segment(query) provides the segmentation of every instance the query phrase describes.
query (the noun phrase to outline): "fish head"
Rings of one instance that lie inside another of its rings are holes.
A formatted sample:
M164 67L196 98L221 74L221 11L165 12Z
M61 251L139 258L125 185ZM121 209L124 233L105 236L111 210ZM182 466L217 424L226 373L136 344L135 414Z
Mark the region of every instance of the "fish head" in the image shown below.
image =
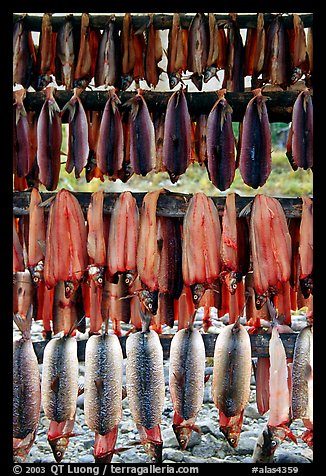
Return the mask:
M104 278L105 270L104 266L98 266L90 265L88 268L88 275L94 282L97 287L102 288L104 287Z
M43 261L38 262L35 266L31 266L28 268L30 272L32 278L32 282L33 286L37 288L39 285L40 281L43 281L44 271L44 265Z
M124 280L125 284L127 284L129 288L132 286L137 276L137 275L136 271L128 271L125 273Z
M64 288L65 296L68 300L70 298L78 287L79 285L79 283L75 282L75 283L71 281L65 281L64 284Z
M225 281L227 285L229 291L231 295L234 295L237 289L239 281L239 274L241 273L232 272L231 273L227 273L225 277Z
M56 438L52 439L48 439L52 452L57 463L61 462L61 461L68 446L69 441L69 437L65 436L63 436Z
M299 67L294 67L292 71L292 72L290 80L290 84L294 84L302 77L303 73L302 69L298 68Z
M299 280L300 284L300 288L303 296L305 299L308 299L311 294L313 294L313 281L312 276L309 275L309 276L303 278Z
M204 284L195 284L190 286L192 294L193 303L194 303L197 308L206 290L206 288Z
M216 75L217 69L216 67L212 66L211 66L207 68L204 73L204 83L207 83L210 79Z
M158 290L151 291L147 289L140 290L139 297L141 301L144 305L147 310L153 315L156 315L158 308Z
M180 74L178 73L173 73L168 76L169 78L169 85L170 89L172 89L180 82L181 78Z
M37 79L36 89L39 91L43 90L48 84L52 82L52 79L50 75L46 74L41 74L43 75L39 75Z
M144 442L143 446L146 453L149 457L152 463L161 463L162 461L162 453L163 443L153 442L148 440Z
M259 310L264 306L267 301L267 293L259 294L258 295L255 291L255 305L257 310Z
M263 462L268 463L273 462L273 456L275 451L279 444L278 438L274 438L272 431L268 425L266 425L262 432L257 439L252 458L253 462Z
M132 84L133 80L133 76L129 74L128 74L121 76L121 89L124 91Z
M192 427L188 425L189 426L183 425L185 426L173 424L172 427L178 442L181 449L184 450L186 449L192 433Z
M232 427L220 427L221 431L224 435L232 448L236 448L237 447L240 435L240 429L239 429Z

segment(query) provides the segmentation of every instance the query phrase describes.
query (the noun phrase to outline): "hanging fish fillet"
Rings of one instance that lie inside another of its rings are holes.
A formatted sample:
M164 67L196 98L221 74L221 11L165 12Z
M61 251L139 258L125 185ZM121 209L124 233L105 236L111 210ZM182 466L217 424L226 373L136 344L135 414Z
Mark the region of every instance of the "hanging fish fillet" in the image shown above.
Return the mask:
M31 304L34 312L36 308L35 295L35 289L33 286L30 272L27 268L22 271L18 271L13 274L13 311L18 317L22 319L26 319L29 311Z
M188 46L187 69L192 72L191 79L199 91L202 90L203 75L206 68L209 46L209 33L207 19L203 13L196 13L190 24L188 32Z
M145 101L141 91L139 89L136 95L125 104L131 105L131 111L129 115L130 152L130 163L133 169L134 173L145 176L155 167L156 153L154 126Z
M171 182L175 183L178 179L186 170L190 162L191 156L191 121L188 109L187 102L183 88L181 86L180 90L174 92L169 99L166 111L164 131L163 152L163 164L169 174Z
M170 351L169 386L174 410L173 424L172 427L181 448L185 450L194 428L196 430L195 423L197 415L202 406L204 393L205 353L205 346L200 332L190 324L188 328L179 330L172 339Z
M257 23L256 28L247 28L247 34L245 48L244 71L244 76L252 76L252 83L255 88L255 83L258 77L262 72L264 63L265 49L265 38L264 17L264 13L257 13Z
M127 191L120 194L115 203L111 216L110 229L108 241L108 249L107 260L109 276L113 277L118 273L126 273L125 278L128 286L131 286L137 274L137 246L138 242L139 212L137 202L130 192Z
M26 89L31 85L35 68L36 59L35 48L33 43L32 32L26 29L25 24L26 15L25 15L15 23L13 29L13 85L19 84Z
M158 67L158 63L162 60L163 54L162 44L159 30L154 28L153 21L153 15L151 13L148 27L146 31L146 40L145 63L145 74L144 78L150 88L152 85L155 89L159 81L159 77L162 70Z
M300 285L303 296L307 299L311 293L313 295L313 202L309 197L303 196L302 199L302 213L300 227L300 240L299 244L300 266L301 271L299 277Z
M88 13L82 13L81 19L80 42L78 56L74 76L74 87L85 89L93 78L95 73L96 63L96 59L99 47L100 37L100 30L94 29L90 26L90 18Z
M235 140L232 125L232 109L225 98L226 89L218 90L218 98L209 114L207 122L207 168L210 180L219 190L224 191L229 188L233 181L235 173Z
M242 37L236 19L236 13L230 13L230 19L226 22L227 30L227 42L226 57L224 77L222 87L226 89L229 92L244 92L244 49Z
M38 74L36 86L36 90L41 90L45 88L52 80L51 75L54 76L55 72L55 59L56 37L57 33L52 31L52 13L44 13L42 19L42 23L37 59L37 70Z
M91 259L91 263L88 267L88 275L89 279L94 281L94 282L99 288L103 288L104 282L104 276L106 261L106 248L103 225L104 225L103 218L103 210L104 192L100 190L91 194L91 198L87 214L88 231L87 242L87 249L88 255Z
M65 281L74 285L78 286L85 273L88 264L87 247L87 239L85 221L83 213L78 200L67 190L61 189L57 194L50 207L47 229L46 240L46 253L44 267L44 278L46 285L50 288L54 287L58 281Z
M42 403L45 415L50 421L48 432L48 440L55 458L56 462L60 462L68 445L70 436L73 436L73 429L76 411L78 391L78 371L77 340L68 333L62 337L56 337L51 339L46 345L44 351L41 389Z
M14 216L13 219L13 273L19 272L23 272L25 270L24 257L22 245L19 239L16 226L16 221Z
M121 41L122 71L121 86L122 90L127 89L131 84L133 80L133 73L135 62L135 53L133 41L133 32L132 19L130 13L125 13L123 20L121 34Z
M284 212L282 207L277 199L259 194L255 196L252 208L250 223L250 240L251 246L252 264L254 275L254 286L257 296L256 307L260 305L260 297L267 293L277 286L277 282L285 282L290 279L291 271L291 238L288 229ZM263 302L267 299L262 299Z
M311 92L307 87L298 96L293 106L291 130L292 135L291 138L291 149L293 161L297 166L306 170L313 167L313 106Z
M89 152L88 131L88 126L87 117L82 103L79 96L82 91L83 90L75 88L74 93L70 100L65 104L61 111L61 116L67 109L68 113L69 128L68 141L68 153L66 165L66 169L67 173L71 173L74 167L75 169L75 177L79 178L83 169L87 164Z
M207 59L206 64L206 68L204 74L204 82L207 83L212 77L217 76L217 71L225 68L225 64L226 58L225 59L227 45L226 42L226 38L224 28L220 28L214 14L212 13L208 13L209 35L209 47Z
M173 13L172 21L172 25L169 31L168 39L167 62L167 71L170 89L172 89L180 82L182 74L187 70L188 46L188 30L182 29L180 19L180 13Z
M126 387L130 410L139 432L141 442L144 446L145 451L149 456L152 462L158 463L162 462L162 451L163 443L161 435L160 426L161 419L164 403L165 389L163 365L163 353L161 344L158 335L155 331L148 329L150 320L146 315L147 325L143 323L143 327L142 331L129 335L126 342L126 352L127 356L126 371Z
M114 90L109 90L109 97L105 105L101 121L97 143L96 158L97 165L101 172L111 177L116 177L121 169L122 169L124 156L124 141L122 120L118 106L120 101Z
M266 46L262 77L264 83L269 83L274 86L278 86L284 89L289 85L290 77L290 66L289 45L288 36L282 16L278 13L268 26L266 33Z
M54 336L61 332L67 335L75 322L80 322L77 328L78 330L82 331L81 325L83 321L82 320L85 314L81 294L81 288L76 289L71 295L69 287L68 289L69 296L67 296L67 291L65 281L59 281L55 286L53 296L52 319L53 324L52 324Z
M89 153L88 160L85 169L85 177L88 184L93 178L99 178L103 183L104 181L103 174L97 165L97 147L100 125L102 115L103 111L93 111L87 110L86 113L88 124Z
M94 452L95 462L110 463L114 452L118 430L118 426L122 416L122 369L123 357L120 343L116 335L101 334L103 335L92 335L87 342L85 352L85 369L84 400L85 422L90 429L95 432L95 437Z
M313 71L313 27L309 27L307 30L307 46L306 44L307 50L307 66L306 79L306 83L307 87L311 87L312 85Z
M191 199L184 217L183 226L182 261L183 278L184 284L192 287L193 299L197 306L206 288L213 284L221 271L220 254L221 227L217 209L213 201L202 192L197 192ZM196 235L196 240L193 239Z
M194 144L196 157L196 161L201 165L207 165L207 122L208 116L205 114L200 114L196 119L195 133L194 138Z
M292 419L301 419L307 429L305 433L301 437L311 448L313 445L313 330L312 326L308 326L301 330L296 340L294 350L292 372Z
M131 304L133 289L132 285L130 289L126 282L127 278L125 273L122 273L118 278L117 284L109 282L107 289L109 294L108 301L105 306L107 305L108 313L102 305L102 318L104 321L109 318L111 320L113 332L118 336L122 336L121 329L121 322L129 323L131 318Z
M119 89L121 85L121 46L119 33L114 15L111 15L108 19L100 39L98 48L94 81L95 79L95 88L104 85L105 87L114 86Z
M29 209L29 229L28 252L28 267L30 271L34 285L38 285L39 281L43 281L44 259L45 256L41 246L45 243L46 234L46 230L44 214L44 208L40 207L42 199L38 189L32 187Z
M298 81L307 70L307 55L306 36L302 20L299 15L293 13L293 29L288 30L290 38L290 47L291 69L291 76L290 83L293 84Z
M13 158L14 172L19 178L26 177L31 170L34 161L35 155L33 154L33 150L31 146L31 130L26 110L23 102L26 96L26 89L19 89L14 92L13 119Z
M50 86L46 86L46 99L42 107L37 124L37 162L39 169L39 181L50 191L56 189L58 184L60 171L60 153L62 138L62 124L59 107L53 95L54 87Z
M250 390L251 368L251 346L249 336L246 330L240 323L240 317L235 323L225 326L219 334L216 341L214 353L214 360L212 390L212 395L214 403L225 418L236 417L233 422L228 421L226 425L222 418L222 423L220 420L220 430L227 436L228 440L232 447L237 447L238 439L234 439L234 435L229 433L230 429L230 424L234 426L235 421L242 421L244 409L249 400ZM226 426L227 432L224 432Z
M57 33L56 44L55 73L56 81L58 85L63 85L68 90L72 89L75 69L75 64L77 59L76 46L77 42L75 36L76 36L72 20L73 16L71 15L67 15L64 20Z
M267 97L263 96L260 88L253 91L254 96L247 105L243 121L239 165L240 173L244 183L256 189L264 185L271 172L271 152L272 148L271 143L271 133L266 104Z
M24 462L34 442L39 422L41 401L41 392L39 367L36 355L32 343L31 336L32 312L32 305L28 312L25 320L14 314L14 320L22 334L21 338L13 342L13 452L14 462L19 463Z

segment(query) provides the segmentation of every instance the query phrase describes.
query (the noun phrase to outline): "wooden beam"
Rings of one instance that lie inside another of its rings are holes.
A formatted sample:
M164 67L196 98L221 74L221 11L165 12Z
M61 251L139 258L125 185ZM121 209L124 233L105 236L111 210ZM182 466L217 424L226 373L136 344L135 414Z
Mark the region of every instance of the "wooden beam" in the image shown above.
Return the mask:
M282 122L289 123L292 119L292 111L294 103L300 91L298 90L291 90L287 91L267 91L262 93L269 98L266 103L270 123L271 122ZM186 98L190 115L195 116L199 114L209 114L218 97L216 92L186 92ZM246 92L228 92L224 95L233 110L232 119L235 123L242 120L248 103L253 96L252 92L248 91ZM80 94L80 98L86 110L103 110L108 98L108 91L98 90L93 91L84 91ZM167 103L173 92L155 92L144 89L143 96L150 112L154 111L160 113L166 111ZM45 93L41 91L39 92L27 92L24 104L26 110L40 111L45 100ZM61 110L73 95L72 91L56 90L55 95L56 100ZM124 104L130 99L135 96L136 92L123 92L119 91L117 94L121 102L120 110L125 110Z
M153 22L154 28L163 30L171 28L172 23L172 14L154 14ZM237 15L237 22L240 28L255 28L257 23L257 13L243 14ZM25 24L28 30L41 32L42 16L36 16L31 13L26 15ZM104 15L94 14L90 13L90 26L94 28L103 29L108 19L113 13L108 13ZM132 21L135 31L149 22L149 15L141 13L132 15ZM311 27L313 24L313 13L305 13L300 16L305 27ZM52 27L54 31L58 31L66 16L54 16L52 19ZM193 15L180 14L181 25L184 29L189 28ZM288 15L283 15L284 22L287 28L293 28L293 14ZM268 26L275 17L273 13L264 13L264 20L265 26ZM217 20L221 22L221 27L223 27L223 21L228 20L229 14L220 14L216 13L215 16ZM80 28L81 22L81 15L73 15L72 20L75 26ZM116 24L121 30L122 26L123 15L116 13ZM23 16L19 14L13 14L13 24Z
M157 215L162 216L166 216L179 218L183 218L191 198L193 194L187 194L168 192L160 194L157 204ZM302 199L299 197L273 197L278 199L283 208L285 214L287 218L300 218L302 210ZM13 214L16 216L22 216L28 214L30 199L30 192L13 192ZM121 193L104 193L104 213L111 213L113 209L116 200ZM72 192L78 200L86 216L92 193L93 192ZM253 195L249 197L236 195L236 205L237 215L250 202L254 199ZM211 196L212 199L217 207L219 214L223 214L226 196ZM139 209L141 206L145 192L133 192L132 194L135 198ZM43 202L58 192L40 192ZM49 211L50 203L44 207L45 211Z
M252 351L252 357L269 357L269 342L272 334L263 333L265 334L249 334ZM280 337L283 343L287 357L289 358L293 357L294 347L298 333L294 332L295 333L280 334ZM202 334L205 347L206 357L213 357L214 355L215 344L218 334ZM163 351L163 357L166 361L169 358L171 342L174 334L163 334L159 336ZM44 349L49 340L42 341L36 341L32 343L39 363L43 362ZM85 361L85 351L87 339L77 340L77 350L78 360L82 362ZM126 358L126 344L127 336L121 336L119 338L124 358Z

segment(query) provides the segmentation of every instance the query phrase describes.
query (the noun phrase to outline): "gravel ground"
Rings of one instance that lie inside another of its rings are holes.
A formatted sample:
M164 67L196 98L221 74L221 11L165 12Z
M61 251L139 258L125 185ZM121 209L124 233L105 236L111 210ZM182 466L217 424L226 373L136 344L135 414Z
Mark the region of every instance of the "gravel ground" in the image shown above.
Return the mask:
M258 413L255 401L255 382L252 376L250 400L245 410L242 431L237 448L231 448L223 435L219 430L218 412L212 400L211 386L212 378L210 377L205 385L204 401L196 422L202 433L193 432L187 450L180 450L172 428L173 410L168 384L169 360L165 360L164 365L166 389L164 410L162 417L161 428L163 440L163 463L231 463L250 463L255 443L268 420L268 412L263 417ZM148 459L141 445L131 444L139 441L138 432L132 418L128 403L128 396L123 401L123 415L120 424L116 448L129 448L113 456L112 463L147 463ZM90 463L94 462L93 454L94 434L85 424L83 407L84 403L83 394L78 399L75 425L74 430L77 436L71 438L62 463ZM313 461L313 451L299 438L305 429L302 422L298 420L291 425L291 429L297 438L298 445L289 440L285 440L275 453L275 463L308 463ZM25 463L51 463L55 462L52 452L47 440L47 431L49 423L41 407L39 427L34 444L27 458ZM305 315L293 315L293 329L298 330L306 324ZM32 340L41 340L42 324L37 322L33 324ZM79 378L81 385L84 379L85 365L80 361L79 372ZM211 373L212 359L207 359L207 373ZM14 338L21 337L14 324ZM215 324L221 326L221 321L216 321ZM42 374L42 364L39 370ZM197 325L201 324L199 319Z

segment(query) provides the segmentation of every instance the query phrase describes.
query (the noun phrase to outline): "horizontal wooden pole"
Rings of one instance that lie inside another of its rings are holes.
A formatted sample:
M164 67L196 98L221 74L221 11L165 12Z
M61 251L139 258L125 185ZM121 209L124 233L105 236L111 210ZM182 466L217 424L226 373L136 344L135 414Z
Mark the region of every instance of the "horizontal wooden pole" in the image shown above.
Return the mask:
M292 90L288 91L267 91L262 93L269 98L266 103L270 123L271 122L282 122L289 123L292 119L292 111L294 103L300 91L298 90ZM195 116L201 114L209 114L218 97L216 92L186 92L186 97L190 115ZM235 123L242 120L248 103L253 96L252 92L248 91L246 92L228 92L224 95L233 110L232 119ZM165 112L169 98L174 93L170 92L155 92L144 89L143 96L150 112ZM95 90L93 91L83 91L80 96L83 105L86 110L103 110L108 98L108 92L101 90ZM45 100L45 93L41 91L39 92L27 92L24 102L26 110L40 111ZM54 95L60 109L69 101L73 94L71 91L57 90ZM125 110L124 104L130 99L135 96L136 92L118 92L117 94L121 102L120 110Z
M167 191L167 193L161 193L157 203L157 215L182 218L186 211L192 194L184 194L171 192ZM299 197L274 197L278 199L283 208L285 214L287 218L300 218L302 210L302 199ZM28 214L30 199L30 192L13 192L13 214L16 216L22 216ZM71 192L78 200L86 216L92 193L93 192ZM104 213L111 213L113 209L116 200L121 193L104 193ZM236 205L237 215L250 202L255 198L253 197L243 197L236 194ZM219 214L223 214L226 196L220 196L216 197L212 196L212 199L217 207ZM145 192L133 192L132 194L135 198L139 209L141 206ZM58 192L40 192L43 202ZM49 211L50 203L44 207L45 211Z
M269 342L272 334L265 333L263 334L249 334L253 358L258 357L269 357ZM280 334L280 337L283 343L287 357L289 358L293 357L294 347L298 333L294 332L295 333ZM215 344L218 334L201 334L204 342L205 347L206 357L213 357L214 355ZM163 351L163 357L166 361L169 358L171 342L174 334L163 334L159 336ZM43 363L43 356L45 347L49 340L32 342L39 363ZM77 340L77 348L78 360L82 362L85 361L85 351L87 339ZM121 336L119 338L124 358L126 358L126 344L127 336Z
M153 22L154 28L163 30L171 28L172 23L172 14L154 14ZM237 15L237 23L240 28L255 28L257 23L257 13L243 14ZM115 13L99 14L94 14L90 13L90 26L94 28L103 29L105 26L109 17ZM27 28L32 31L41 31L42 20L42 16L36 16L32 13L27 15L25 22ZM138 29L149 22L149 14L132 14L132 21L134 29ZM300 16L305 27L311 27L313 24L313 13L305 13ZM66 16L54 16L52 19L52 26L54 31L58 31ZM181 24L182 28L189 28L193 15L180 14ZM293 14L288 15L283 15L285 25L289 28L293 28ZM264 13L264 20L265 26L269 25L275 16L270 13ZM229 19L229 14L215 14L216 19L222 22ZM72 18L74 25L81 26L81 15L74 15ZM122 26L123 15L117 13L116 18L117 25L121 30ZM20 19L22 15L13 14L13 23Z

